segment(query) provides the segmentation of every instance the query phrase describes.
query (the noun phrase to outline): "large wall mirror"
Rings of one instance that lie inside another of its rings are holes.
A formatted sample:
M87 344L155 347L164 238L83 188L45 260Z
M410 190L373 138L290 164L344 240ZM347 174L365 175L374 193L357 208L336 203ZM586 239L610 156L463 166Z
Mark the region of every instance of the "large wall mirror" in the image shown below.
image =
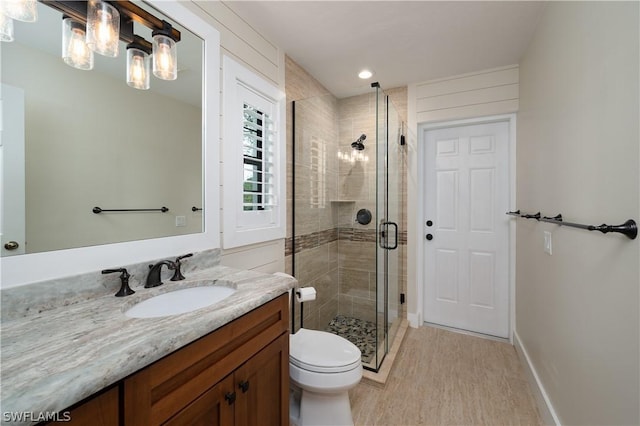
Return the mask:
M150 90L136 90L126 84L126 44L121 41L119 58L107 58L96 54L94 69L89 71L78 70L65 64L60 56L62 37L62 13L38 2L38 21L34 23L15 22L15 42L1 44L3 122L1 146L2 169L2 288L186 252L218 247L218 190L217 175L219 37L216 30L178 2L134 2L155 15L172 23L182 34L178 45L178 78L172 82L151 77ZM151 41L151 30L136 23L135 33ZM103 213L95 213L95 207L101 208Z

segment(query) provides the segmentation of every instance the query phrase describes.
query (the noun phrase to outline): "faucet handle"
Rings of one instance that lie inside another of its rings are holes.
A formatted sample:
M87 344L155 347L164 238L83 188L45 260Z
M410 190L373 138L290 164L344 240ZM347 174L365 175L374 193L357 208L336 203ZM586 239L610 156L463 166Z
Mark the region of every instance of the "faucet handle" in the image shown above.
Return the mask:
M129 281L130 275L125 268L119 268L115 269L106 269L101 271L102 274L118 273L117 272L121 273L120 277L121 283L121 287L119 291L114 295L117 297L121 297L130 295L136 292L129 287Z
M175 267L174 275L172 276L171 281L175 281L184 280L185 278L181 271L181 260L193 256L193 252L188 254L177 257L174 263Z
M184 259L185 258L192 257L193 255L193 253L188 253L190 254L186 254L178 257L177 258L175 262L177 263L181 261L180 260Z

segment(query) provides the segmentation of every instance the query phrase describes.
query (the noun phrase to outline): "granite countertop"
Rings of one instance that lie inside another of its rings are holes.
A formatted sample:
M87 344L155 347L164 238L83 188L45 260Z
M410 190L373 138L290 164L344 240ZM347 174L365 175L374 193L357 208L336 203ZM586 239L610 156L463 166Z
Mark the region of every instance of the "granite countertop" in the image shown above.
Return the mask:
M164 285L151 289L137 288L134 295L118 299L110 293L81 302L10 320L4 320L1 326L1 408L4 421L5 413L48 413L60 411L114 383L288 291L297 284L296 279L218 266L205 270L190 273L186 280L175 282L166 280ZM237 290L234 294L218 303L189 313L165 317L140 319L126 317L123 312L136 303L162 293L204 284L232 286Z

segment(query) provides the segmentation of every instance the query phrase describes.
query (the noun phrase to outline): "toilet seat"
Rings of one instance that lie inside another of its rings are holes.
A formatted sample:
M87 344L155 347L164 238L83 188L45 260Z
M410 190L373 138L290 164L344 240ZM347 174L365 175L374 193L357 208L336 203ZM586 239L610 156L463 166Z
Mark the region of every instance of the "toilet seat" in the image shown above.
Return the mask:
M332 333L314 330L303 329L290 336L290 363L295 366L301 369L313 372L324 373L337 373L349 371L357 368L361 366L361 352L354 344L343 338Z

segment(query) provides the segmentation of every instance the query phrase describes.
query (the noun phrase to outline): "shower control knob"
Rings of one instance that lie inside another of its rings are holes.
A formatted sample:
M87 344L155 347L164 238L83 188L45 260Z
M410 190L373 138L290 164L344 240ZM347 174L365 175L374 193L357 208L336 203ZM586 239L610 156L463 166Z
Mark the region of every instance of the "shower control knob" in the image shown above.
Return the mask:
M427 234L426 237L427 240L430 241L433 239L433 235L431 234Z

